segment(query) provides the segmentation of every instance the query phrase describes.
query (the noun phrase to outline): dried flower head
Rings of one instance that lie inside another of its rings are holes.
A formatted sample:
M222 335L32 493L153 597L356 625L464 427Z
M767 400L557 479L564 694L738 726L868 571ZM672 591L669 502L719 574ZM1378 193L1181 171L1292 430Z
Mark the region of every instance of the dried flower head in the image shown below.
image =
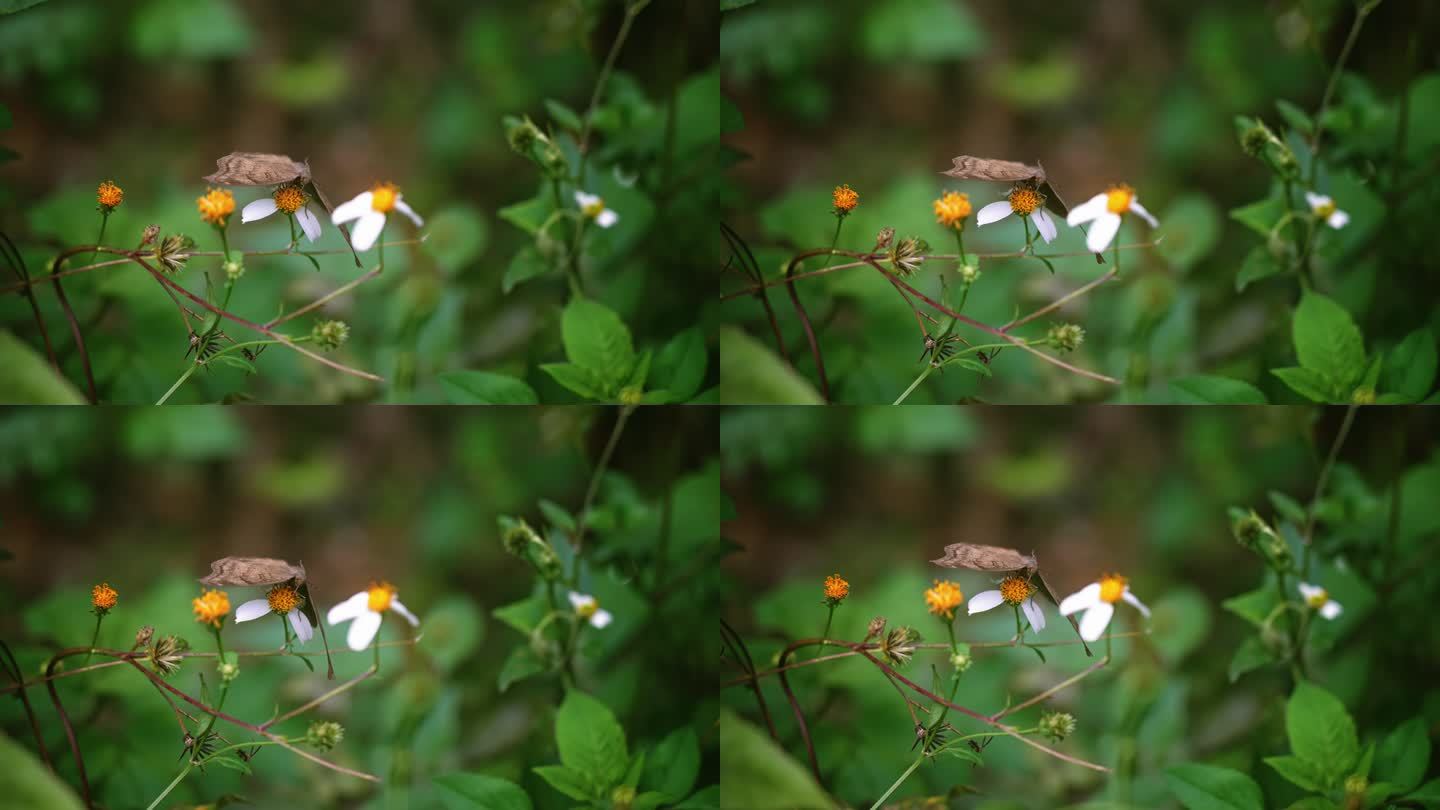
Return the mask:
M859 202L859 194L846 184L834 189L832 195L834 213L838 216L843 217L847 215L857 207Z
M907 237L892 244L889 257L893 270L902 277L908 278L918 270L925 258L924 254L929 251L928 243L917 237Z
M954 619L955 610L964 602L963 593L956 584L950 581L934 580L933 587L924 591L924 599L930 612L947 620Z
M132 649L138 649L149 644L153 636L154 630L153 626L149 625L144 625L137 631Z
M97 201L99 210L107 214L120 205L124 197L123 189L112 181L108 180L99 184L97 191Z
M1047 334L1046 342L1060 352L1070 352L1076 350L1083 342L1086 333L1083 328L1075 324L1057 324L1052 326Z
M139 246L142 247L152 244L160 233L160 226L156 224L150 224L142 231L142 238Z
M866 640L880 636L885 630L887 619L882 616L875 616L870 622L867 629Z
M909 663L921 638L919 632L909 626L905 626L890 630L880 644L879 650L882 656L896 666L902 666Z
M194 247L194 240L183 234L174 234L165 237L154 249L153 254L155 258L162 266L163 270L173 273L183 270Z
M964 221L972 212L972 207L967 194L950 191L934 201L933 208L938 223L948 228L963 229Z
M891 243L895 234L895 230L893 227L885 226L877 233L874 251L885 250Z
M201 596L192 600L192 605L195 616L197 622L210 625L215 628L219 628L223 619L230 612L230 603L226 592L214 589L205 591Z
M147 657L154 669L163 676L169 676L178 670L183 660L182 653L189 647L184 641L173 635L169 635L161 638L152 644L148 650Z
M849 595L850 587L848 582L837 574L833 574L825 578L823 589L825 603L833 607L837 605Z
M197 198L196 205L203 221L221 229L227 225L228 217L235 211L235 201L232 193L224 189L210 188L205 195Z
M118 592L106 583L102 583L92 588L92 608L98 615L104 615L118 603Z
M348 326L345 322L336 320L327 320L316 323L312 330L311 336L316 345L325 350L336 350L348 340L349 330Z

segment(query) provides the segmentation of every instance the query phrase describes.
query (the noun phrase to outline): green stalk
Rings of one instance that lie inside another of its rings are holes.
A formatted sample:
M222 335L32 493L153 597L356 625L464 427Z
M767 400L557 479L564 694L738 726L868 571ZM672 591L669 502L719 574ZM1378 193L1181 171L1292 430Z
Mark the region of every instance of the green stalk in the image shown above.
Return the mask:
M102 621L105 614L97 611L95 627L90 646L91 651L87 654L85 663L88 664L98 643L98 637L100 630Z

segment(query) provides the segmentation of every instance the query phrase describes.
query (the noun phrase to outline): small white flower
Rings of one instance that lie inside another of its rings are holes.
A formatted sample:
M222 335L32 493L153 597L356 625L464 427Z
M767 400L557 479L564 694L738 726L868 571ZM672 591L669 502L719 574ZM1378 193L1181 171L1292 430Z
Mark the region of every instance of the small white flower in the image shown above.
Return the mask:
M1318 611L1322 617L1328 620L1335 620L1342 612L1342 605L1330 598L1328 592L1322 587L1302 582L1298 584L1298 588L1308 606Z
M1073 227L1093 220L1087 236L1087 247L1091 252L1099 253L1104 251L1118 232L1121 222L1121 215L1132 211L1146 221L1152 228L1159 226L1157 221L1139 202L1132 187L1121 184L1109 188L1070 210L1066 223Z
M288 184L278 187L271 196L252 201L242 209L241 223L247 223L263 219L278 211L294 216L308 240L313 243L321 236L321 227L317 217L308 208L308 196L298 184Z
M1340 229L1349 223L1349 216L1347 212L1339 210L1331 197L1307 191L1305 195L1306 201L1315 215L1323 220L1333 229Z
M1079 626L1081 638L1088 642L1097 640L1103 635L1114 613L1114 603L1123 599L1138 609L1148 618L1150 614L1149 609L1129 591L1127 578L1114 574L1105 574L1098 581L1065 598L1060 605L1060 613L1066 616L1084 610Z
M999 584L999 588L978 593L969 600L967 609L970 615L990 610L1003 603L1019 606L1023 610L1035 632L1043 630L1047 623L1042 609L1032 598L1037 589L1025 577L1008 577Z
M287 617L296 634L302 643L308 642L313 636L314 630L304 612L299 609L304 600L293 585L283 584L270 589L266 598L247 601L237 608L234 615L236 622L246 622L274 613Z
M418 627L419 621L396 597L396 589L388 583L377 583L331 608L327 615L327 622L332 625L353 620L347 634L347 644L353 650L362 650L369 646L376 636L381 625L383 613L388 610L392 610L402 616L413 626Z
M1053 241L1058 233L1056 226L1044 207L1045 197L1035 189L1028 186L1018 186L1013 188L1005 200L988 204L980 209L976 216L977 225L984 226L1001 220L1013 213L1029 217L1046 243Z
M583 214L593 220L602 228L608 228L614 225L618 220L618 214L604 206L603 200L600 196L577 190L574 194L576 202Z
M571 591L568 595L569 600L577 615L582 619L587 620L589 624L598 629L604 628L612 621L613 617L609 612L599 608L598 601L592 596Z
M417 227L423 226L423 220L404 201L397 187L389 183L381 183L337 207L332 214L332 221L336 224L357 220L352 232L352 245L355 250L363 252L373 247L385 226L388 214L393 210L397 210L412 220Z

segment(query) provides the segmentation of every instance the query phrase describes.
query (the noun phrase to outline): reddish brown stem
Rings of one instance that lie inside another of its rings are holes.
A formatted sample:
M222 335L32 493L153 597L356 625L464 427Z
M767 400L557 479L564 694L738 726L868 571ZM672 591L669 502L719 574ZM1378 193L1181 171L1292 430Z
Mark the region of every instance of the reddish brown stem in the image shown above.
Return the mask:
M787 291L805 332L816 368L824 402L829 405L831 398L821 350L810 321L791 277L798 264L805 259L819 255L831 255L834 251L830 249L825 249L799 254L788 263L785 270Z
M82 790L82 797L87 808L92 808L93 804L84 761L73 727L60 699L53 680L47 680L47 688L53 704L65 730L67 740L77 767ZM77 654L88 650L78 648L68 651L63 651L50 659L45 670L47 678L53 675L53 669L66 654Z

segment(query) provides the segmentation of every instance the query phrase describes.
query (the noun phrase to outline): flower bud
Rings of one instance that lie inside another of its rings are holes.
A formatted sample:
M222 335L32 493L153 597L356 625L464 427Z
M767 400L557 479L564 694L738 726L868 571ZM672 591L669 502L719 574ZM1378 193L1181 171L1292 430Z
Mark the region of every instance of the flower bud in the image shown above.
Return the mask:
M1236 540L1241 546L1258 553L1261 551L1261 544L1265 537L1274 533L1267 523L1253 510L1246 514L1239 517L1232 522L1232 532Z
M242 260L237 259L224 262L223 268L229 281L234 282L244 274L244 266Z
M611 804L612 810L629 810L636 797L636 791L634 787L626 785L621 785L614 788L611 795Z
M312 329L312 338L317 345L325 350L334 350L338 348L348 340L349 330L348 325L342 321L332 320L318 322Z
M968 286L974 284L981 275L979 269L973 265L965 264L960 267L958 271L962 283Z
M151 224L144 229L140 246L143 247L154 242L160 231L160 226L156 224Z
M891 243L895 234L895 228L886 226L877 233L874 251L879 251L888 247Z
M1039 723L1040 732L1056 743L1061 741L1074 732L1077 724L1076 719L1071 713L1047 712L1042 714Z
M957 649L950 655L949 660L957 674L967 671L973 665L973 658L970 652L969 644L957 644Z
M887 621L885 617L881 616L875 616L869 623L865 640L877 637L883 634L886 626Z
M1084 342L1085 332L1083 328L1075 324L1058 324L1051 327L1047 335L1046 342L1060 352L1071 352L1078 348Z
M321 751L328 751L334 748L344 739L344 729L340 724L332 721L313 721L307 730L305 737L305 743Z
M618 399L621 404L631 406L640 405L643 399L643 392L641 388L637 386L626 386L619 392Z
M228 661L221 661L217 666L217 672L220 678L223 683L229 683L235 680L238 676L240 672L240 668L237 663Z
M148 645L153 637L154 629L152 625L144 625L137 631L132 649L137 649Z

